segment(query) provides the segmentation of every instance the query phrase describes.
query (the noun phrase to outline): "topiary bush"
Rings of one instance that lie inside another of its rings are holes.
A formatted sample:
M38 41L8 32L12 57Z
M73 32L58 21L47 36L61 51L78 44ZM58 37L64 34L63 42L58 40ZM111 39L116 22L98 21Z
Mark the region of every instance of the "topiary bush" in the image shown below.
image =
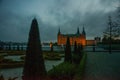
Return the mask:
M46 75L46 71L43 57L43 53L42 50L40 37L38 24L37 19L33 19L32 21L30 30L29 35L27 47L26 51L25 62L23 70L23 80L39 80L40 78L41 77L42 77Z
M64 62L68 62L72 63L72 56L71 51L70 38L68 36L67 39L65 49L65 55Z
M82 58L79 64L76 69L76 73L73 80L81 80L83 76L85 67L87 55L88 54L84 53Z

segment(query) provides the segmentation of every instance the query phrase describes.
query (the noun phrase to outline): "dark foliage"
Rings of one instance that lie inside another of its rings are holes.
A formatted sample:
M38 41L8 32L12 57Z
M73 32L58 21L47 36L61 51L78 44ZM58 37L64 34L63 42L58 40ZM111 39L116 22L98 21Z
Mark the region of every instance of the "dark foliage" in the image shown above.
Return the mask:
M68 62L64 62L56 66L53 66L53 70L52 68L49 72L48 70L48 75L50 78L50 80L83 80L81 79L83 76L83 74L85 66L86 59L86 55L84 54L79 64L77 64L77 65L72 63L72 64Z
M0 80L5 80L2 74L0 77Z
M31 26L30 32L29 33L29 37L27 47L26 53L25 62L23 73L23 80L38 80L42 77L46 75L46 72L44 62L43 56L41 48L41 43L40 39L39 34L38 24L36 19L33 19Z
M78 63L79 63L82 57L82 45L78 45L78 57L79 55Z
M48 77L49 76L53 79L51 80L72 80L73 77L76 72L75 68L76 70L76 66L75 65L68 62L64 62L56 66L53 66L53 70L52 68L48 73ZM65 78L66 78L67 79L65 79Z
M78 55L81 55L82 50L81 49L81 45L78 45L77 51Z
M120 39L115 39L111 38L110 40L110 37L104 36L102 40L102 43L99 44L110 44L111 41L111 44L120 44Z
M68 62L72 63L72 56L71 51L70 40L68 36L67 39L65 50L65 57L64 62Z
M74 54L77 54L77 44L75 40L74 47Z
M18 77L11 78L11 77L7 80L17 80ZM0 80L5 80L2 74L0 77Z
M79 64L83 55L83 46L79 44L77 48L77 54L73 54L73 61L75 64Z
M0 50L4 50L4 41L3 43L0 39Z

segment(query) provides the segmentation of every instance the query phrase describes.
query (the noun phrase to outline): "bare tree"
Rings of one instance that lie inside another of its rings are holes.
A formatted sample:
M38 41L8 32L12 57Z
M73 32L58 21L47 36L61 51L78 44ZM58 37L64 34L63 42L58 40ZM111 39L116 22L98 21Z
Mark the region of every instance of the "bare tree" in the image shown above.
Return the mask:
M103 33L104 33L104 36L107 36L105 37L109 39L111 37L113 39L119 36L119 35L118 31L119 33L118 28L118 24L114 21L113 21L111 16L109 16L108 19L108 26Z
M111 24L110 22L111 26L111 38L116 39L114 38L120 37L120 1L119 4L114 15L111 17ZM108 26L104 32L104 35L108 37L109 38L110 37L110 33L108 32L110 32L110 28ZM109 22L108 23L109 25Z

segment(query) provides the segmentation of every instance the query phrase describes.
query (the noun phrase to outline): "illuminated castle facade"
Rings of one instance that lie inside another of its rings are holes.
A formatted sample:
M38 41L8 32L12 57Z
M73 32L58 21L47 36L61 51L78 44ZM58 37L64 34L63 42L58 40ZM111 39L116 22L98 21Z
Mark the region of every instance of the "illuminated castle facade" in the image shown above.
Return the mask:
M70 39L70 43L72 46L73 44L74 46L75 40L77 44L86 45L86 33L84 28L83 26L83 30L81 34L79 31L79 28L78 28L76 33L74 34L62 34L60 30L61 29L59 29L57 37L57 41L58 45L65 45L66 43L67 37L71 38Z

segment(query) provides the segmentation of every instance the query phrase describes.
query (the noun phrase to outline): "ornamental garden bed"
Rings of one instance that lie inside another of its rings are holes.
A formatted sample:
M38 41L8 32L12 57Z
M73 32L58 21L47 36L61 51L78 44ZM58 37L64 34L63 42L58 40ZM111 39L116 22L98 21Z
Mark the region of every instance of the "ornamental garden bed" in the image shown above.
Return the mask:
M84 54L79 64L70 63L66 62L64 62L56 66L54 66L52 67L54 68L49 71L48 72L48 76L49 76L51 80L81 80L83 75L85 66L86 58L86 54Z

